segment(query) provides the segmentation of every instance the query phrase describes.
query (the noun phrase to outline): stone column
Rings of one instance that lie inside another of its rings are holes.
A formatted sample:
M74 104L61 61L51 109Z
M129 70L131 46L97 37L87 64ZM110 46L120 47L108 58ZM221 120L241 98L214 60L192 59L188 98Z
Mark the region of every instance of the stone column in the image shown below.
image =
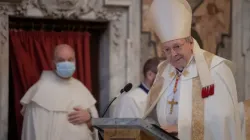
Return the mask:
M244 57L245 61L244 60L245 70L244 68L245 74L244 73L245 80L242 82L245 82L245 87L244 85L245 93L244 92L245 99L250 99L250 17L249 19L250 11L250 1L248 0L244 0L242 4L242 27L241 25L242 36L241 41L242 39L242 53ZM238 71L241 72L243 69L240 68Z
M0 123L0 140L7 140L8 134L8 110L9 106L8 101L9 101L8 97L9 93L9 42L8 23L8 16L6 15L0 15L0 76L1 74L0 81Z
M141 40L141 9L140 11L141 4L141 0L131 0L131 3L129 7L128 14L128 31L127 29L128 35L126 41L126 53L127 51L126 60L127 69L126 74L127 78L126 83L127 83L131 82L136 88L139 85L140 81L140 58L141 52L140 54L141 43L140 38Z
M238 95L239 101L245 100L250 98L250 21L249 17L250 11L250 1L248 0L233 0L232 6L233 4L232 21L232 59L235 64L236 70L236 75L235 75L238 92Z

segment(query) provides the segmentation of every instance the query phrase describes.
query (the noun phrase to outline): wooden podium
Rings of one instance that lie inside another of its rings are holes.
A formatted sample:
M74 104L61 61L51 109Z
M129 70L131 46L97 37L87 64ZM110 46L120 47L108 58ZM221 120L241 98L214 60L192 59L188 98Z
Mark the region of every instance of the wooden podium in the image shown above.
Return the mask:
M147 134L143 131L142 131L139 129L105 129L104 132L104 140L157 140L154 137Z
M105 140L179 140L179 139L171 135L163 130L157 126L152 124L142 119L131 119L133 118L128 119L124 119L104 118L100 118L98 119L92 119L92 124L95 128L99 130L101 137Z

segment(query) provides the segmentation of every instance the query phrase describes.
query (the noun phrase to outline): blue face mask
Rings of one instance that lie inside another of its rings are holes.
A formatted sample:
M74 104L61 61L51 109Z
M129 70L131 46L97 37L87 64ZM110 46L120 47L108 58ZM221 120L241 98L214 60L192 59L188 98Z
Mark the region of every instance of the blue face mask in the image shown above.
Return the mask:
M64 78L68 78L72 76L75 71L76 67L75 68L75 64L74 62L64 61L65 62L60 62L56 63L56 72L60 77Z

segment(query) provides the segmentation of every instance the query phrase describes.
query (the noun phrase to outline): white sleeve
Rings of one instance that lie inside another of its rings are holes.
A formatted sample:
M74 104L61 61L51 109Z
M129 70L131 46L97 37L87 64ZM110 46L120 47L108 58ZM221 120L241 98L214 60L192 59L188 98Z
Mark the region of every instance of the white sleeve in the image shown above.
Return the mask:
M227 115L224 121L224 125L222 129L225 135L224 137L228 140L230 137L230 140L243 140L244 138L242 135L242 131L244 123L241 119L242 118L240 112L240 105L238 102L237 93L234 76L233 76L232 72L228 66L223 63L218 66L217 67L215 71L216 71L214 78L215 84L215 93L220 94L221 98L224 101L220 103L222 109L221 113L227 113L220 116Z
M140 115L139 110L134 100L130 97L126 95L122 96L120 96L119 100L116 102L114 110L112 116L114 118L140 118Z

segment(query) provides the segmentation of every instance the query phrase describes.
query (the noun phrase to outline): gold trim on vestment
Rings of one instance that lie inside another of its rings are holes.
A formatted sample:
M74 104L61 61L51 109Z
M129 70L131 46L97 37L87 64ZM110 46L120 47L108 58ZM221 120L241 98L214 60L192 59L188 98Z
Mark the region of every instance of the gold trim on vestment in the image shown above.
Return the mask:
M162 75L162 74L167 66L168 64L167 60L166 62L165 60L158 68L158 73L157 73L155 81L150 90L148 96L149 94L149 101L148 99L147 109L151 107L151 106L158 97L160 93L164 83L164 79L165 80L163 76Z
M192 129L191 140L204 140L204 122L205 124L204 117L205 117L204 114L204 100L201 96L201 92L202 86L201 87L200 77L194 77L192 83L193 81L192 89L193 87L192 96ZM207 64L210 69L212 60L215 55L209 52L205 51L203 54L207 63Z
M174 71L169 73L169 77L172 78L176 75L176 72Z
M184 70L182 74L184 77L188 76L189 72L188 70Z
M150 90L149 98L149 102L147 106L148 109L154 102L158 97L160 93L164 83L164 79L163 77L159 77L155 83L153 85Z
M204 105L203 100L201 96L201 85L199 77L195 77L192 82L193 86L192 87L192 131L191 140L203 140L204 138Z

